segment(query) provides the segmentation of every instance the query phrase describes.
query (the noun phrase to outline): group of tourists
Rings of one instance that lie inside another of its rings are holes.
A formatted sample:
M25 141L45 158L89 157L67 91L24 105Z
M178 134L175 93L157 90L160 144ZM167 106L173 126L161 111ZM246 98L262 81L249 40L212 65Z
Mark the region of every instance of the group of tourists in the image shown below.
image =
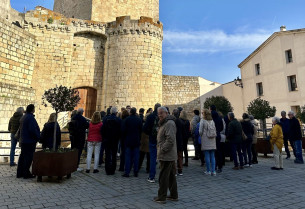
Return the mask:
M234 163L233 170L240 170L258 163L256 149L258 126L253 116L244 113L240 121L236 119L233 111L224 116L221 112L217 112L216 106L211 105L209 109L203 109L201 117L199 110L193 110L194 116L190 122L187 118L187 112L180 108L174 109L170 115L169 109L157 103L153 109L149 108L146 112L142 107L137 114L137 108L128 106L120 111L115 107L109 107L106 112L94 112L92 119L83 117L84 110L80 108L72 112L68 127L71 143L71 149L78 149L78 165L87 140L87 164L85 172L90 174L92 156L94 152L94 162L93 173L99 173L98 167L104 162L106 175L114 175L117 168L117 157L120 152L120 160L119 171L123 172L122 177L130 177L131 170L133 170L133 176L137 178L146 156L146 171L148 175L147 182L155 183L156 167L158 162L160 168L159 177L159 187L158 196L153 200L162 204L167 200L178 200L176 176L183 176L183 167L188 166L188 140L192 138L195 150L195 156L192 160L201 160L201 166L205 166L205 175L215 176L222 171L225 161L225 157L230 156ZM14 158L17 141L19 141L21 149L17 170L17 178L34 178L30 170L37 142L41 143L44 149L53 149L54 126L57 126L55 148L59 149L61 142L60 126L56 121L55 113L51 114L41 133L34 116L35 108L32 104L27 106L25 113L22 107L18 108L10 120L8 128L11 134L11 146L10 165L15 166ZM283 170L282 148L284 143L287 159L291 158L288 147L288 140L292 146L295 159L294 163L304 163L302 155L302 137L300 124L293 111L288 112L289 120L286 116L286 112L281 111L281 119L277 117L272 118L273 127L268 137L274 154L275 164L271 169L276 170ZM168 188L171 196L166 196ZM83 171L79 166L78 171Z

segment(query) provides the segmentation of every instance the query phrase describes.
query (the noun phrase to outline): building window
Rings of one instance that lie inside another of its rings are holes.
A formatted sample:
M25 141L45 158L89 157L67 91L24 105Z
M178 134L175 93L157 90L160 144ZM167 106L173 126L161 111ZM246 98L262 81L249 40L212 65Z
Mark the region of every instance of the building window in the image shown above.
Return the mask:
M291 75L293 76L288 76L288 83L289 91L294 91L298 90L297 87L296 75Z
M290 50L286 50L285 52L286 58L286 62L288 63L292 63L293 61L291 48Z
M258 63L259 64L255 64L255 67L256 75L260 75L260 64Z
M258 97L263 96L263 87L262 83L258 83L256 84L257 86L257 95L260 96Z

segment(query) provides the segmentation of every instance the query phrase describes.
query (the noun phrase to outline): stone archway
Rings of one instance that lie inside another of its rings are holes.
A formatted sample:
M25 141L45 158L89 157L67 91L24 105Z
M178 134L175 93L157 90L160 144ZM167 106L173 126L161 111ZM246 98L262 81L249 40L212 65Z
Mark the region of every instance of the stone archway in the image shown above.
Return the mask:
M85 109L84 110L84 116L87 118L91 118L93 114L96 110L97 100L97 90L93 88L89 87L79 87L81 88L76 88L79 92L81 100L80 101L80 102L76 108L76 109L81 108Z

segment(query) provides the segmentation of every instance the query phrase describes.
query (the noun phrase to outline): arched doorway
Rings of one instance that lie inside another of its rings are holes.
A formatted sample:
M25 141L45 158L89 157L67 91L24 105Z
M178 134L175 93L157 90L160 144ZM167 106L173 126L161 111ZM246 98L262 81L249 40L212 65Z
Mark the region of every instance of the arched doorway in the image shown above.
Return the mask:
M84 116L88 118L91 118L93 114L96 110L97 96L97 90L93 88L87 87L79 87L81 88L76 88L79 92L80 98L81 98L80 102L76 108L76 109L81 108L85 109L84 110Z

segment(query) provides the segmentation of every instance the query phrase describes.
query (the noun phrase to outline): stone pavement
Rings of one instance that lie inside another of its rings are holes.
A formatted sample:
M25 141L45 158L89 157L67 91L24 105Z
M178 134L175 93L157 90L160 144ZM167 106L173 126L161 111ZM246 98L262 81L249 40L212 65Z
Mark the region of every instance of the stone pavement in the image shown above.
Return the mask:
M179 202L172 202L168 201L165 205L161 205L152 201L153 197L157 195L158 183L149 183L146 181L147 175L142 168L138 178L134 177L126 178L121 177L121 172L117 172L114 176L106 176L103 166L98 174L79 172L72 173L72 178L68 180L64 179L62 183L57 183L44 176L42 183L37 183L35 179L27 180L15 178L16 171L16 167L11 168L7 165L0 165L0 208L142 208L140 209L149 208L283 208L288 209L305 208L305 165L294 164L292 159L288 160L284 160L284 171L274 171L270 169L274 162L272 157L264 158L259 156L259 163L251 168L236 171L231 169L233 166L233 162L227 162L224 168L224 172L216 176L206 176L203 174L204 170L200 165L199 161L190 161L189 167L183 169L184 176L177 176L179 196Z

